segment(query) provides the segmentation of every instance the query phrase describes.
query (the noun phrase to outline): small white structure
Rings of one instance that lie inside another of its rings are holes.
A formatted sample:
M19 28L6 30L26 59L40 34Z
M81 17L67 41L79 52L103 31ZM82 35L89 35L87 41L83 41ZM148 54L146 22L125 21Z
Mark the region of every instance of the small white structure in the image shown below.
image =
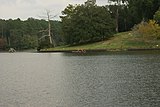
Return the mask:
M17 51L13 48L10 48L9 51L11 53L13 53Z

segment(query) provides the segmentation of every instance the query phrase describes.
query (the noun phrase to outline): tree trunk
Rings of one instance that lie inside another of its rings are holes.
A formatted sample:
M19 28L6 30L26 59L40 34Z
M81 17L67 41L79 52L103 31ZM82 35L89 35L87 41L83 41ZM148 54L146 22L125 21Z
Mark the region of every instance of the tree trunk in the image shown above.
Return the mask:
M54 44L53 43L51 35L51 27L49 19L48 21L48 27L49 31L48 29L48 34L50 42L50 44Z
M50 19L50 15L48 10L47 14L48 20L48 33L50 44L53 44L51 34L51 28Z
M118 22L119 18L119 10L117 6L116 17L116 32L119 32L119 27L118 29L119 26L118 24L119 20Z

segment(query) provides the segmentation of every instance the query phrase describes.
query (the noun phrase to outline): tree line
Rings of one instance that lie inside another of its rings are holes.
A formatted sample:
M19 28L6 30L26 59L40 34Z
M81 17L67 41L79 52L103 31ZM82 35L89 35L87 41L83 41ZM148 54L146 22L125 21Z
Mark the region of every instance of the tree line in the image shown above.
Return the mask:
M84 5L78 5L76 6L70 5L62 12L64 16L61 16L62 22L62 29L64 38L66 43L72 45L85 43L98 41L103 40L110 37L115 31L115 27L114 20L111 16L107 8L103 6L99 6L91 5L88 6Z
M111 1L117 4L112 5L109 5L109 8L112 14L113 18L115 18L116 19L118 15L118 31L127 31L131 29L134 25L140 23L142 21L149 21L149 20L154 18L154 15L156 11L160 8L160 1L158 0L109 0ZM118 13L116 13L117 11L118 9Z
M46 37L42 38L43 36L48 34L48 23L46 20L42 20L31 18L26 19L28 20L23 21L18 18L19 19L11 20L13 19L5 20L0 19L0 48L10 48L10 47L14 48L18 50L27 49L32 49L37 47L42 44L45 45L49 44L48 43L48 40L46 44L45 40L46 42ZM61 44L62 40L61 35L61 22L57 21L51 21L51 34L52 36L55 40L57 45Z
M49 39L46 35L47 35L46 29L48 28L48 22L44 20L40 20L32 18L30 18L25 21L21 21L20 19L12 20L13 19L7 20L0 20L0 47L3 47L3 44L7 43L7 46L16 48L17 49L27 49L37 47L43 48L58 45L66 44L71 45L75 45L95 42L105 40L110 38L114 33L128 31L132 29L136 25L142 22L146 22L153 18L156 22L160 24L160 0L110 0L109 4L105 6L98 6L94 3L84 4L79 4L75 5L69 4L62 12L61 21L51 21L51 34L53 42L54 40L54 45L49 43ZM5 41L1 40L5 37Z
M128 31L132 29L136 24L138 24L143 21L146 22L150 20L151 19L155 19L158 23L160 19L160 14L158 10L160 7L160 1L158 0L109 0L109 5L103 6L97 6L94 2L87 5L86 4L78 5L68 5L62 13L63 15L61 16L62 22L62 28L64 39L66 43L71 45L85 43L103 40L111 37L113 33L120 32Z

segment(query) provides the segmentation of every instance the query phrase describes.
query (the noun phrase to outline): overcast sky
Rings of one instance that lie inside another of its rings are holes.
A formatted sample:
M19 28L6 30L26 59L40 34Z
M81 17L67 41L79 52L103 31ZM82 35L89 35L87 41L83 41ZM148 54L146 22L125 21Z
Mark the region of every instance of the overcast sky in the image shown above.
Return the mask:
M15 19L19 18L23 20L25 20L30 17L36 18L40 18L37 16L40 16L44 14L46 9L54 11L52 12L53 16L55 14L61 15L61 11L69 4L81 4L85 2L87 0L0 0L0 19ZM105 5L107 4L107 0L97 0L97 4L100 5ZM59 19L57 16L56 20Z

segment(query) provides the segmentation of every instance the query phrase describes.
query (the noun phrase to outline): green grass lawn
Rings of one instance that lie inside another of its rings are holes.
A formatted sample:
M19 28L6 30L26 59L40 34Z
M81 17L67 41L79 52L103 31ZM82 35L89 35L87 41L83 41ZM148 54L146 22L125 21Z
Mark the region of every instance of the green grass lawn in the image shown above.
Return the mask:
M41 50L44 51L55 51L62 50L60 51L65 50L80 50L78 49L91 50L102 49L112 51L118 51L130 49L147 49L156 48L160 48L160 40L146 40L146 39L139 36L137 36L131 32L121 32L123 33L118 33L113 36L113 37L108 40L103 41L89 44L82 45L76 46L61 46L53 48L45 49Z

